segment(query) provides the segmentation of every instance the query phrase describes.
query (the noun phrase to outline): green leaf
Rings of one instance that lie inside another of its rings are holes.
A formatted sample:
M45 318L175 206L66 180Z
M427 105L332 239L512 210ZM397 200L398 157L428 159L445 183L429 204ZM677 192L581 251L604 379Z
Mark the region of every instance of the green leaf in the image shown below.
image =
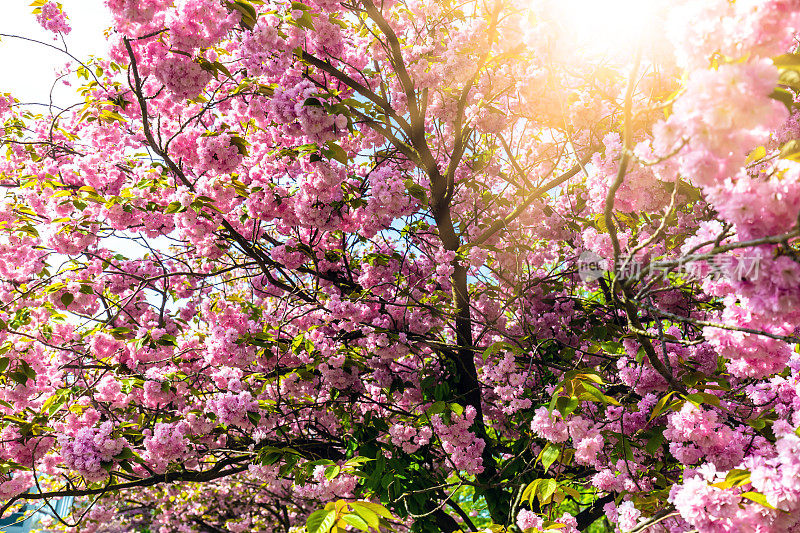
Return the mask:
M564 493L567 496L573 498L576 502L581 501L582 495L579 491L574 488L563 484L559 486L560 491Z
M648 453L653 454L660 448L665 439L663 432L658 431L648 441L645 447L645 449Z
M363 531L368 531L369 527L368 523L360 516L354 513L349 513L342 516L342 520L348 524L357 528Z
M598 232L603 233L608 233L608 229L605 222L605 218L603 214L599 214L594 217L594 225L598 231Z
M586 401L591 401L594 399L603 403L606 403L606 397L598 388L593 385L589 383L583 382L581 385L585 392L580 395L580 399Z
M796 161L800 160L800 140L794 139L783 144L780 149L779 156L781 158Z
M750 500L770 509L777 509L768 502L765 495L763 494L751 491L749 491L741 494L742 497Z
M790 87L795 90L800 89L800 71L793 69L785 69L780 72L778 83L785 86Z
M432 416L436 414L439 414L445 411L447 404L443 401L436 401L427 409L426 413L428 416Z
M0 373L3 373L8 368L9 364L10 361L8 357L4 357L0 358Z
M604 382L601 376L591 371L587 372L584 372L576 376L576 379L583 381L588 380L593 382L599 385L603 385Z
M215 62L211 64L214 66L216 70L223 73L229 78L233 77L232 76L230 72L226 66L218 61L215 61Z
M237 147L238 152L244 157L248 157L248 151L247 147L251 144L243 138L239 136L232 136L230 140L233 145Z
M360 505L367 508L371 510L380 516L388 520L394 519L394 517L389 510L384 507L383 505L371 502L363 501L359 501L357 502L351 502L348 504L352 507L356 504Z
M773 62L776 67L781 68L800 68L800 54L785 54L773 58Z
M24 372L15 371L9 373L8 376L14 381L22 385L25 385L28 379Z
M580 402L577 397L571 397L561 396L557 398L556 404L556 408L561 412L562 416L566 416L571 413L579 406Z
M731 469L726 476L725 482L731 483L731 486L740 486L745 484L750 483L751 475L750 471L742 469Z
M648 421L651 421L661 414L664 411L668 408L667 405L675 391L671 391L661 398L654 408Z
M303 14L300 18L295 21L292 21L292 23L300 27L306 28L307 30L314 31L313 18L311 14L308 10L304 10Z
M327 150L325 150L325 155L330 158L332 158L345 165L348 163L348 156L345 150L341 146L331 141L326 142Z
M549 468L558 458L561 452L559 447L552 443L548 443L541 453L540 455L540 459L544 468L546 472Z
M379 528L379 515L375 512L364 505L360 502L349 502L348 504L351 508L356 513L367 522L368 525L377 531Z
M538 490L538 495L539 499L542 504L548 503L551 498L555 492L558 485L555 479L543 479L539 485Z
M229 9L238 11L242 14L241 25L248 30L252 30L257 21L258 14L254 7L246 0L236 0L233 2L227 1L226 5Z
M627 461L633 461L634 457L633 452L629 439L622 434L618 434L619 441L618 445L618 449L621 450L622 454Z
M128 459L134 458L135 456L134 452L128 447L125 447L121 452L113 457L114 459L118 461L122 461Z
M375 462L375 468L366 481L365 484L366 487L375 491L379 488L381 479L385 468L385 459L383 455L378 455L378 456Z
M335 510L317 510L308 517L306 523L307 533L327 533L335 523L336 518L336 514Z
M164 346L173 345L173 346L177 345L177 341L175 336L167 334L163 334L158 340L158 344Z
M374 460L373 458L362 456L356 456L349 459L345 462L346 467L347 466L358 465Z
M113 337L118 340L122 340L126 338L126 335L132 334L132 330L129 328L121 327L111 328L110 332Z
M51 415L55 414L68 399L67 395L68 393L64 392L59 394L55 394L52 396L42 405L41 410L44 413Z
M533 500L537 493L538 487L542 480L541 479L537 479L530 483L529 483L523 491L521 498L522 501L528 501L531 508L533 504Z
M419 201L424 205L427 205L428 201L426 189L422 186L416 183L409 179L405 179L404 183L408 192L411 196Z
M64 293L60 298L60 300L65 307L67 307L73 302L75 298L73 294L69 293Z
M331 465L326 468L324 474L327 480L331 480L338 476L341 471L341 467L338 465Z
M647 356L646 351L644 347L640 347L637 351L637 353L635 357L635 361L638 363L642 363L645 359Z
M794 97L792 92L786 89L780 88L775 88L769 95L769 97L780 102L784 104L791 113L794 103Z
M766 148L763 146L759 146L753 150L749 153L746 160L746 165L756 161L763 159L767 154Z
M624 352L624 349L621 343L613 341L607 341L600 344L600 345L605 352L612 354L620 354Z
M681 396L695 405L699 406L702 404L710 404L716 406L720 406L720 401L718 397L709 393L702 392L685 395Z
M183 206L182 206L181 202L177 201L172 201L174 202L170 202L164 211L165 214L169 214L179 212Z
M34 369L30 367L28 363L24 360L20 360L20 363L22 371L29 379L35 379L36 377L36 373Z

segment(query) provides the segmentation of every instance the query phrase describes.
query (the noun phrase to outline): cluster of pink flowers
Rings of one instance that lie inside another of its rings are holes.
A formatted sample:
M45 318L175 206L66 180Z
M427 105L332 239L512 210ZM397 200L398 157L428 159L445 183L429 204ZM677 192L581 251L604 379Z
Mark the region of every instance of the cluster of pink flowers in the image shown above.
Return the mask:
M726 487L724 481L728 474L728 470L717 470L713 464L705 464L685 476L683 484L674 486L669 499L689 525L705 532L747 531L757 526L759 531L770 533L792 531L799 524L797 511L800 507L800 453L800 439L795 432L795 425L779 419L772 426L777 439L774 445L763 443L756 446L760 453L748 457L734 468L750 474L743 486ZM764 495L767 502L774 510L751 501L741 495L748 490Z
M788 116L786 108L780 103L767 97L774 88L778 73L771 61L765 59L752 62L722 65L715 71L696 71L688 81L685 96L676 102L673 115L656 130L657 154L667 155L678 146L682 138L689 139L688 149L680 152L678 159L682 173L701 186L715 185L729 176L737 174L749 150L768 143L771 131L781 126Z
M175 424L160 423L156 423L152 431L148 431L145 435L144 446L147 452L146 457L156 470L160 472L166 471L167 465L172 461L180 461L186 456L187 450L187 434L189 431L189 425L184 422L179 422Z
M239 149L232 141L230 135L224 134L203 137L198 152L200 163L197 171L202 172L210 170L223 174L229 174L235 171L242 161L243 157Z
M626 213L644 211L649 212L657 210L669 203L669 195L664 185L654 174L652 170L646 167L637 165L632 165L626 172L624 182L615 195L614 209ZM593 212L603 213L605 206L605 200L610 186L616 180L622 151L622 141L617 133L609 133L603 140L605 150L603 155L597 154L593 156L587 180L587 185L589 196L589 206Z
M12 115L13 106L15 102L14 98L10 94L6 93L0 93L0 119L5 119ZM4 130L0 129L0 134L4 134Z
M384 165L374 170L369 175L372 188L365 207L356 209L353 214L353 219L363 227L362 233L371 238L379 231L389 226L394 219L407 214L413 210L413 202L406 193L406 188L399 170L393 169L387 165Z
M19 472L12 476L6 475L0 478L0 500L7 500L28 490L34 482L33 474L29 472Z
M325 500L330 500L336 498L352 498L352 494L357 489L358 479L356 476L341 474L330 480L325 476L325 466L317 466L313 473L313 477L316 483L308 486L309 490L314 492L304 494L303 491L298 491L298 495L306 495Z
M493 391L501 402L503 413L509 415L530 408L532 404L530 399L524 397L525 381L525 372L518 371L513 354L507 353L503 358L493 364L486 364L483 368L484 379L494 384Z
M122 392L122 384L113 376L108 375L102 378L96 387L97 393L96 398L101 401L109 402L116 406L122 406L126 405L126 400L130 401L130 398Z
M52 1L48 1L40 7L40 11L36 16L37 22L45 29L54 33L66 34L70 33L72 29L67 20L67 17L60 5L56 2Z
M551 442L558 443L566 442L571 439L575 448L575 460L579 463L593 466L597 468L602 467L602 458L601 453L605 446L606 442L600 431L606 424L593 422L589 419L576 415L569 415L568 420L564 420L557 411L549 413L547 407L541 407L536 410L531 424L531 428L535 434ZM634 431L638 428L630 417L625 419L622 423L618 420L610 425L612 427L625 425L626 431ZM608 413L610 419L615 420L613 413Z
M154 15L168 5L168 0L105 0L106 4L114 15L118 23L132 22L133 23L144 23L153 19Z
M409 425L399 424L393 425L389 430L392 444L401 447L405 453L413 453L423 446L429 443L433 433L430 427L425 426L418 428Z
M96 428L88 427L81 428L71 434L63 434L58 437L58 442L61 452L61 456L66 466L78 472L88 481L100 481L108 477L108 471L103 467L113 462L114 456L120 454L126 445L125 439L111 437L115 425L110 421L106 421Z
M566 441L569 437L568 429L567 425L558 413L550 413L547 407L539 407L535 412L534 416L531 422L531 428L536 435L550 442L559 443Z
M240 20L240 13L236 10L228 10L219 0L178 0L173 10L166 21L174 47L185 52L190 52L198 48L208 47L223 38Z
M455 468L471 474L477 474L483 471L483 467L481 455L485 446L484 440L476 437L470 430L476 415L476 410L471 406L467 406L461 416L451 412L451 420L449 425L445 424L442 416L438 414L431 417L432 426L433 430L442 443L442 449L447 453Z
M633 530L636 526L641 515L641 511L639 511L631 501L623 501L619 506L615 505L613 501L605 505L604 508L606 515L611 522L617 524L618 531L625 532Z
M238 393L222 393L218 394L206 404L208 410L216 415L219 423L231 426L235 426L244 428L249 427L253 427L247 415L252 412L258 412L258 402L254 400L252 394L248 391L243 391Z
M516 519L516 525L525 533L538 533L543 531L557 533L578 533L577 525L577 521L573 515L565 513L560 517L555 520L555 524L563 524L563 526L549 526L545 529L545 524L543 518L536 513L527 509L521 509L518 513Z
M536 531L540 531L544 524L543 519L537 514L526 509L521 509L516 518L516 523L519 528L524 531L532 530Z
M794 425L784 420L778 420L773 425L773 430L778 438L775 444L776 456L769 458L759 456L749 457L743 463L751 473L751 482L754 489L760 493L764 494L768 503L781 511L791 514L796 514L800 508L800 438L797 434ZM796 411L792 418L797 421Z
M274 51L282 49L286 46L286 42L279 34L278 30L279 18L274 15L267 15L260 18L253 31L244 36L241 49L241 60L243 65L255 75L279 75L284 72L281 68L285 62L275 57Z
M178 99L190 99L195 98L201 93L212 78L212 74L203 68L200 63L183 55L176 54L161 61L156 65L154 73L157 79L163 83Z
M16 259L15 262L8 262L0 261L0 275L5 279L21 282L29 279L35 272L40 272L45 263L45 254L42 250L27 243L23 243L19 238L0 238L0 255L8 255L13 254Z
M83 252L98 241L97 235L92 231L80 226L71 224L51 224L45 229L44 240L53 249L61 253L68 255L75 255Z

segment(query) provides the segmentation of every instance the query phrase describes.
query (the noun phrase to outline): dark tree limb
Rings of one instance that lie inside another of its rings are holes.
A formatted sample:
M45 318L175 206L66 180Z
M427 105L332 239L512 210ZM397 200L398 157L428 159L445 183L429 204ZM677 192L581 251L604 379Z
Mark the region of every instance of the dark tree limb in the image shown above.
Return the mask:
M613 494L609 494L598 499L588 508L580 512L576 516L578 530L583 531L595 522L599 518L604 515L605 512L603 508L606 504L612 502L614 498Z

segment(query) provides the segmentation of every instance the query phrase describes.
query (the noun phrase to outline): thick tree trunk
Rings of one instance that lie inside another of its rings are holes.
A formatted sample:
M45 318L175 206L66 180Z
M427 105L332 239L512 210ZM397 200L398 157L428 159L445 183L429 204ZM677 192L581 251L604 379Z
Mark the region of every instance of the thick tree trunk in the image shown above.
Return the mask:
M470 303L467 279L468 269L457 257L452 262L454 269L451 277L453 305L455 309L455 326L456 340L458 348L455 355L455 372L449 384L454 392L458 403L471 406L476 410L476 416L472 428L478 438L482 439L485 443L482 455L483 472L477 476L478 481L489 486L483 491L491 517L495 523L504 524L508 518L508 510L511 504L511 495L502 489L500 480L496 479L497 470L493 453L493 447L484 425L481 401L482 395L474 359L474 352ZM433 212L443 247L450 251L457 251L461 244L459 236L456 234L452 220L449 202L444 203L434 203ZM437 181L441 180L440 174Z

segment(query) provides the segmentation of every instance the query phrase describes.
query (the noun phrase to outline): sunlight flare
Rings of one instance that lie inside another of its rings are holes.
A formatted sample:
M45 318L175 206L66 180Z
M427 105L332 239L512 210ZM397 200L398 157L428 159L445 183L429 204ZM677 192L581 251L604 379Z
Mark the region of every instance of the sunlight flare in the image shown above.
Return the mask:
M651 48L658 43L659 38L663 33L660 23L659 13L663 7L663 3L657 0L558 0L550 4L555 20L559 21L562 33L562 38L568 41L570 47L578 50L580 54L610 60L616 62L625 62L631 59L638 48Z

